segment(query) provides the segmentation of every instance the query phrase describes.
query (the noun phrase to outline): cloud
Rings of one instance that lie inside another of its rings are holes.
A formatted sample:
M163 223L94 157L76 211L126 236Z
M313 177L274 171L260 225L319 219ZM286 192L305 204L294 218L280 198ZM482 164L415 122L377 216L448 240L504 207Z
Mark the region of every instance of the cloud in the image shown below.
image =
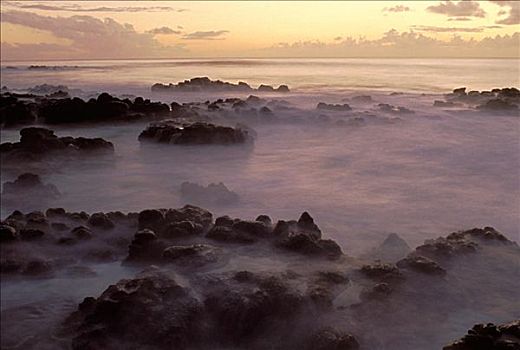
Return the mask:
M397 5L392 7L387 7L383 8L382 12L392 12L396 13L401 12L406 12L410 11L410 8L406 6L401 5Z
M226 30L220 30L216 31L198 31L186 34L183 37L184 40L224 40L223 35L224 35L230 32Z
M467 17L451 17L453 18L449 18L448 21L471 21L471 18Z
M516 32L512 35L508 35L482 38L482 40L464 39L459 36L455 35L448 41L441 40L412 31L408 32L399 32L393 29L383 34L381 38L372 40L361 38L357 39L348 37L339 42L326 43L318 40L289 43L280 43L262 50L262 54L277 57L415 57L419 58L438 57L502 57L517 58L520 47L520 33Z
M433 5L426 8L430 12L431 12L445 15L449 17L485 17L486 13L480 6L478 2L470 0L462 0L457 2L449 0L444 1L446 2L442 2L437 5Z
M174 30L168 27L164 26L163 27L151 29L146 32L155 35L159 35L157 34L165 35L179 34L183 33L179 30Z
M19 44L2 42L2 59L22 59L42 57L49 58L52 54L51 50L55 50L54 57L59 58L140 58L174 56L187 51L182 45L172 46L165 46L156 40L152 33L138 33L132 25L120 23L111 18L99 19L91 16L79 15L68 17L49 17L23 11L4 11L1 17L1 22L20 25L39 30L46 31L68 43L57 46L51 46L47 44Z
M497 14L500 16L508 13L507 17L496 21L495 23L499 24L510 25L515 25L520 24L520 2L514 1L490 0L491 2L496 4L502 7L508 7L509 11L502 10Z
M82 12L162 12L166 11L175 12L181 12L188 11L185 9L175 8L167 6L153 6L137 7L133 6L131 7L127 6L123 7L109 7L105 6L90 8L86 8L76 4L66 4L52 5L40 3L36 3L34 4L30 3L14 2L6 1L5 5L19 9L30 10L55 11Z
M415 25L411 25L411 29L418 31L429 32L450 32L454 33L459 32L481 32L487 29L494 29L501 28L501 26L495 26L497 25L490 26L468 27L443 27L433 26Z

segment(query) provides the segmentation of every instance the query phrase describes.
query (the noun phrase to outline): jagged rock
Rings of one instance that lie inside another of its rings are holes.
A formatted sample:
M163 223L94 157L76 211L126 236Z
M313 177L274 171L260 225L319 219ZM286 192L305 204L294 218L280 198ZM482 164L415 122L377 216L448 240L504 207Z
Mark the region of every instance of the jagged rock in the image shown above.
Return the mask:
M139 136L139 141L153 141L161 143L178 144L221 144L225 145L234 144L240 144L252 140L248 133L248 131L240 128L235 128L224 126L219 126L207 123L198 122L191 124L182 126L169 123L160 123L152 124L145 129Z
M492 323L475 325L463 338L443 347L443 350L516 350L520 349L520 321L517 320L510 323L499 325L498 326Z
M437 275L443 275L447 272L438 264L434 261L428 258L422 256L416 255L409 255L409 256L397 262L397 266L401 268L409 268L416 271L428 274Z

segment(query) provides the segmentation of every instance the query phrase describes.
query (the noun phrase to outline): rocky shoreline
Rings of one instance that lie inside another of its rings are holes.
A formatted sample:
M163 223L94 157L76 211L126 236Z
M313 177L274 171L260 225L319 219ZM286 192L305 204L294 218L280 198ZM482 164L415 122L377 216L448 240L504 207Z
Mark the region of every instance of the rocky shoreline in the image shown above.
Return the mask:
M401 258L396 264L354 259L333 240L323 238L323 233L308 213L304 212L298 220L280 220L275 223L268 215L260 215L254 220L235 219L225 216L215 218L205 209L188 205L177 209L149 209L136 213L72 213L59 208L25 214L16 211L3 220L0 229L2 278L51 278L63 271L95 261L116 261L145 269L134 278L122 280L110 286L100 296L86 297L55 331L62 340L67 338L73 349L118 349L123 345L164 349L174 347L180 349L225 347L261 349L267 346L277 348L332 349L361 349L367 341L362 328L341 326L334 320L340 315L364 319L376 305L391 305L412 291L422 296L421 286L425 283L444 285L457 270L456 264L468 259L486 264L489 259L488 251L498 250L517 257L520 252L518 245L490 227L457 232L426 242ZM514 348L520 345L518 334L520 325L516 322L498 329L503 333L493 333L479 326L462 340L449 345L445 349L483 349L491 341L494 345L488 349ZM358 302L342 304L342 295L360 287ZM260 261L268 257L274 264L272 268L262 267ZM420 307L421 303L404 307ZM426 307L423 312L434 312Z

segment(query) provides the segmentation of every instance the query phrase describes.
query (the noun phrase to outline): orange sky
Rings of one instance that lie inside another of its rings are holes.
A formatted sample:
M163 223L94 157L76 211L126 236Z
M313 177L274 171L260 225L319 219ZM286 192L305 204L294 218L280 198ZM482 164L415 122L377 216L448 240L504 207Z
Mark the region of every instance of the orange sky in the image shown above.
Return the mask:
M2 0L1 5L2 16L1 31L3 60L21 59L116 58L233 57L520 57L520 1L370 1L320 2L230 1L181 2L157 1L150 2L128 1L27 1L19 2Z

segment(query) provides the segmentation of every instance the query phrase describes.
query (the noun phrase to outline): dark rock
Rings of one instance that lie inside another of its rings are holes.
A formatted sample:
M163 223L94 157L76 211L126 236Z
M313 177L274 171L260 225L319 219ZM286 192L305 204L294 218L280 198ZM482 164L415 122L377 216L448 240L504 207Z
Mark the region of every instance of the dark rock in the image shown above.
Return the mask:
M37 229L22 229L19 234L21 239L24 240L33 240L41 238L46 234L41 230Z
M374 263L375 264L364 265L360 270L363 274L372 279L382 281L394 281L403 279L403 276L400 271L396 266L392 264Z
M70 155L88 154L94 152L104 152L113 153L114 149L113 144L100 138L96 138L90 139L81 137L77 138L67 137L57 137L52 130L36 127L23 128L20 132L20 142L12 143L3 143L1 147L3 159L12 161L17 160L37 160L52 152L59 152Z
M311 350L354 350L359 349L359 344L354 336L339 331L331 328L327 328L319 331L312 335L310 339L309 339L305 348Z
M138 218L138 225L139 229L143 229L148 228L153 230L158 231L163 229L166 223L164 213L158 210L150 209L152 210L144 210L139 213Z
M199 207L194 206L190 205L186 205L179 209L171 209L166 212L165 216L166 222L170 223L175 222L189 221L196 224L200 224L203 228L207 228L212 222L212 214L208 211Z
M218 226L231 227L235 221L232 219L228 216L222 216L215 219L215 226Z
M321 102L319 102L316 108L316 109L320 110L331 111L349 111L353 109L347 104L329 104Z
M392 289L388 283L381 283L376 284L372 287L367 289L363 289L360 294L360 298L364 300L379 300L387 298L392 292Z
M161 261L163 251L166 247L165 243L158 240L156 234L152 230L146 229L142 229L135 234L134 238L129 247L129 251L128 255L126 259L127 262L138 262L157 261Z
M416 255L410 255L407 257L397 262L397 266L401 268L409 268L416 271L428 274L437 275L443 275L447 272L438 264L434 261L428 258L422 256Z
M152 124L145 129L139 136L139 141L153 141L161 143L179 144L220 144L225 145L245 143L252 140L247 130L239 128L235 128L224 126L219 126L207 123L198 122L191 124L182 126L169 123L160 123Z
M197 235L201 234L203 231L203 225L189 221L181 221L179 222L175 222L168 224L162 232L162 236L169 238L178 238Z
M95 213L91 215L87 222L90 226L97 227L108 230L114 228L114 223L109 219L107 215L101 212L99 213Z
M3 224L1 224L0 227L0 242L8 242L16 240L18 237L16 230L16 229L11 226Z
M50 218L53 217L65 216L66 214L66 213L65 209L61 208L50 208L46 210L45 215Z
M213 246L202 244L193 244L195 245L183 246L171 246L165 249L162 254L165 261L176 263L176 264L187 265L191 267L197 267L218 261L219 257L219 250Z
M518 105L505 100L499 99L492 99L482 104L477 106L477 109L489 111L518 111L519 109Z
M240 197L235 192L231 191L222 183L216 184L212 183L205 187L192 182L183 182L181 185L181 196L183 200L191 203L198 204L221 205L227 205L237 203Z
M398 106L394 106L389 104L385 104L381 103L382 104L378 104L379 109L383 112L394 114L413 114L414 112L404 107Z
M272 225L272 221L270 217L267 215L259 215L255 220L263 223L268 226L270 226Z
M510 323L497 326L497 325L491 323L485 324L477 324L462 338L444 347L443 350L516 350L520 349L520 321L517 320Z
M92 238L92 232L86 227L82 226L78 226L71 230L71 234L76 238L80 240L87 240Z
M255 89L244 82L240 82L235 84L218 80L213 81L206 77L197 77L174 84L171 83L167 85L159 83L154 84L150 89L154 92L224 92L228 91L233 92L244 92L255 91ZM256 90L261 92L288 92L289 88L285 85L280 85L276 90L272 86L264 85L260 85Z
M324 256L331 258L337 258L343 254L338 244L331 240L317 239L302 233L290 235L288 238L283 239L279 244L282 248L307 255Z
M247 244L256 242L258 239L250 235L241 231L236 231L231 228L226 226L213 226L206 235L207 238L219 241L230 243L243 243Z
M63 223L58 222L54 222L52 223L51 224L51 228L57 231L65 231L69 229L69 226Z
M43 275L47 275L51 273L53 268L51 263L47 261L39 260L34 260L28 262L23 271L25 275L39 276Z
M71 315L63 327L75 336L72 343L72 349L118 349L127 344L130 348L187 349L200 341L201 329L202 306L188 291L166 276L157 274L129 280L122 280L106 289L98 299L86 298L80 305L78 311Z

